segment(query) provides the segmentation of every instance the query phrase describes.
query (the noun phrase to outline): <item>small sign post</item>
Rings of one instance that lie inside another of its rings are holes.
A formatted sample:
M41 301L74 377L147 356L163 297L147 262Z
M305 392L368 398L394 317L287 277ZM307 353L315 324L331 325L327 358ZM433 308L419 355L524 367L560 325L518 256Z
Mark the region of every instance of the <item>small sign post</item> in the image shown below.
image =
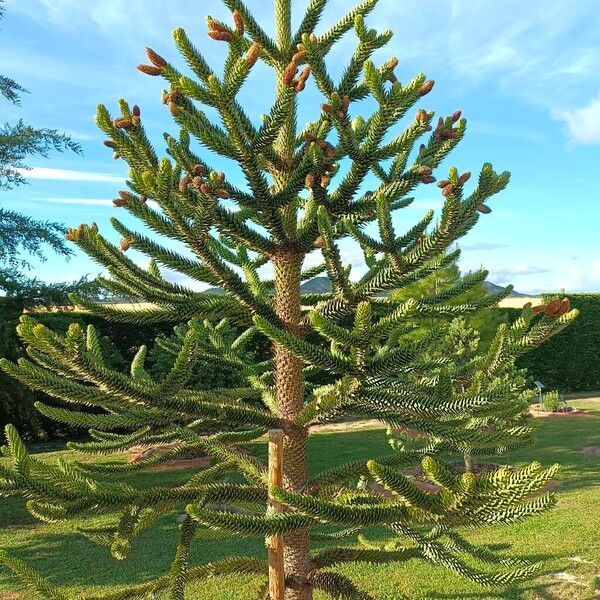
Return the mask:
M544 390L546 386L540 381L535 379L534 384L538 390L538 397L540 408L540 410L542 410L543 402L543 390Z

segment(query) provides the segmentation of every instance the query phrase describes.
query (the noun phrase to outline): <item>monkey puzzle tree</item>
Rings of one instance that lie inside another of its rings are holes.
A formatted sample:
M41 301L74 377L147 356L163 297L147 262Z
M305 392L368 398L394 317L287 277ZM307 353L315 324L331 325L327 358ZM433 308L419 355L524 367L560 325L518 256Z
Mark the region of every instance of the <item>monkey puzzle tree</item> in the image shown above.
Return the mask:
M105 366L96 331L74 326L62 337L25 315L18 331L28 345L29 360L1 366L26 384L74 405L74 410L39 404L44 415L89 429L95 442L70 444L76 451L115 455L113 460L49 465L28 454L14 428L9 427L0 484L3 494L23 494L33 515L51 521L107 513L102 526L81 527L83 533L124 559L136 535L167 513L178 514L181 538L169 573L118 592L81 595L86 598L132 598L164 593L181 600L188 582L230 573L268 575L267 560L237 556L194 567L187 561L193 542L224 537L284 535L286 599L307 600L318 589L335 598L371 598L333 568L346 562L402 562L416 557L441 564L483 584L500 584L531 575L534 567L523 560L500 557L471 545L455 532L455 527L514 522L549 508L554 498L541 490L557 469L536 463L514 470L501 468L485 474L463 473L444 456L495 454L527 442L532 429L525 415L528 398L514 378L501 379L514 356L557 332L575 316L565 299L538 311L529 309L510 327L501 327L490 349L469 372L443 367L451 359L432 350L444 329L432 326L425 335L413 336L415 318L444 322L498 302L499 295L464 304L451 301L484 280L485 272L471 274L429 296L395 299L386 295L451 265L458 254L445 251L488 211L487 200L509 182L486 163L471 193L463 191L470 174L450 169L448 178L437 183L445 201L437 223L430 211L408 231L398 234L392 215L412 203L408 195L417 185L435 182L432 172L463 137L466 124L459 111L432 126L433 112L419 108L401 132L392 129L434 86L422 74L403 84L394 76L395 58L377 67L369 57L392 36L365 28L364 19L376 2L367 0L319 36L314 33L326 1L312 0L296 34L291 29L291 0L276 0L274 41L239 0L223 0L233 14L233 26L208 18L209 36L228 47L223 75L217 76L181 28L174 32L175 41L195 78L188 77L150 49L142 72L168 81L162 98L179 128L179 136L165 135L168 156L159 160L145 133L139 107L120 101L121 116L113 120L104 106L98 108L97 123L109 138L105 144L130 165L128 187L115 201L157 235L149 236L112 220L122 239L119 250L90 225L70 230L67 237L109 270L106 289L150 301L150 306L129 311L73 298L92 313L119 321L189 323L176 337L160 343L174 356L169 374L155 380L143 366L147 348L141 347L127 375ZM349 415L378 419L388 425L391 454L346 464L308 477L307 442L311 425ZM203 450L214 459L210 467L191 473L185 485L139 488L126 481L130 472ZM258 59L275 72L276 98L258 125L236 97ZM283 486L268 490L266 465L245 446L273 427L284 431ZM198 356L229 365L243 376L243 384L202 391L187 381ZM334 82L323 61L333 45L353 28L359 41L338 82ZM297 131L297 105L310 76L325 100L314 120ZM2 553L2 559L44 598L67 598L23 562ZM239 188L197 154L196 143L240 166L246 184ZM359 279L352 278L338 247L345 237L362 247L367 270ZM217 287L226 293L201 293L163 278L162 267ZM333 284L330 292L300 295L300 282L325 271ZM119 453L136 444L153 444L159 449L148 459L125 465ZM272 343L272 357L257 359L250 348L261 337ZM376 524L390 534L384 542L369 542L364 532ZM374 99L375 110L367 119L353 112L358 101ZM132 247L153 259L145 270L125 254ZM282 510L264 512L269 491ZM201 105L217 110L222 123L211 122ZM321 255L320 265L303 269L306 256ZM311 549L311 540L330 541L324 550ZM271 280L258 270L269 263L274 271ZM418 139L431 130L428 140L413 152ZM231 342L229 324L239 333Z

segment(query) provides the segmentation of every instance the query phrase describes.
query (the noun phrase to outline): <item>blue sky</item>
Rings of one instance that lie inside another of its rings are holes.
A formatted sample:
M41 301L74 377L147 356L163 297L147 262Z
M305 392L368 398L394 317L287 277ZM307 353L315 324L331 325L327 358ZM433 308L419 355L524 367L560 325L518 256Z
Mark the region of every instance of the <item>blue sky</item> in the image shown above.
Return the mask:
M395 34L390 44L375 57L381 62L394 55L400 60L396 73L402 82L422 70L437 83L421 106L444 116L460 108L469 121L467 137L436 173L440 179L450 165L477 173L484 161L513 174L508 189L489 203L493 209L463 241L461 266L465 271L483 266L491 271L489 279L500 284L513 283L518 290L529 292L557 290L597 292L600 288L600 185L597 179L600 162L600 15L597 1L495 0L381 0L367 24L380 30L392 28ZM172 29L181 25L215 67L223 62L224 45L206 37L205 14L228 20L227 11L217 2L189 0L5 0L6 14L0 30L0 72L15 79L30 91L18 109L2 102L0 120L12 121L20 117L37 126L50 126L70 132L84 147L84 157L66 154L31 160L30 185L1 195L2 207L17 209L36 218L62 221L71 226L96 220L102 232L113 239L107 219L118 213L110 201L122 187L127 165L111 158L93 121L96 103L103 102L114 112L119 96L140 105L145 126L160 150L163 131L177 131L160 99L162 80L141 75L134 67L144 60L144 46L150 46L185 70L171 39ZM242 97L254 119L271 107L273 75L262 66L254 70ZM78 255L67 263L53 256L35 274L51 282L101 271L86 256ZM407 226L418 220L427 207L440 207L439 189L430 185L419 191L413 207L404 210L400 218ZM353 33L342 40L329 61L335 74L354 47ZM272 3L250 0L248 4L267 29L272 29ZM321 101L311 84L300 98L307 108L300 117L312 118ZM320 30L353 4L340 0L331 0ZM303 12L305 1L294 3L296 18ZM347 260L356 263L356 254L347 248Z

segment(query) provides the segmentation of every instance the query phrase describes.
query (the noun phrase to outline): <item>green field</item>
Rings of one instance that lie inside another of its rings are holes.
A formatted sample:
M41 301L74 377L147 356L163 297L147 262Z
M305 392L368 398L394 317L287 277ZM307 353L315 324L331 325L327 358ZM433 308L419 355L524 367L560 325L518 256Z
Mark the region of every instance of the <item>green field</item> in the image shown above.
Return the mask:
M410 598L446 599L525 598L582 600L600 597L600 457L583 455L580 451L585 446L600 445L600 402L596 400L579 400L572 403L590 412L586 417L541 419L536 444L512 455L510 459L513 464L537 459L546 466L559 461L563 466L558 487L558 505L553 511L520 524L499 528L485 528L467 536L473 541L493 547L512 547L513 554L538 559L541 564L540 578L508 589L492 590L476 586L445 570L414 560L402 565L354 565L340 570L350 575L376 598L383 600ZM29 517L20 498L0 499L0 547L27 561L55 584L68 587L74 592L95 587L124 585L155 576L168 568L176 542L176 522L172 517L164 518L138 539L128 560L119 563L110 557L107 550L96 546L75 533L77 522L41 524ZM380 429L346 433L323 433L312 437L309 444L311 469L315 471L347 461L370 457L387 452L386 437ZM231 578L206 581L189 591L188 598L218 600L251 599L256 597L258 582L252 579ZM266 554L260 540L243 539L235 542L197 542L192 558L194 565L234 553ZM14 577L0 566L0 600L28 597ZM150 485L166 477L174 483L184 480L186 472L167 473L146 472L136 476L132 483ZM52 460L66 453L57 450L40 455Z

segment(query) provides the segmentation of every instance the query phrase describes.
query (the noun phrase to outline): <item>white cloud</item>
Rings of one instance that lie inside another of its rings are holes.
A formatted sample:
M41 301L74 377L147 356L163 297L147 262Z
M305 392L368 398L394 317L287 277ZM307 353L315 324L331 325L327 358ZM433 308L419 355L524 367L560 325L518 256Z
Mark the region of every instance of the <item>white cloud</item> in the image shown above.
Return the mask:
M510 283L510 278L548 273L551 272L551 269L540 266L525 264L521 264L509 267L491 268L490 271L490 279L497 283Z
M105 182L117 182L121 183L126 179L124 177L102 173L61 169L42 167L34 167L30 169L18 169L21 175L27 179L55 180L66 181Z
M478 242L473 243L460 245L461 250L492 250L500 248L504 248L509 246L509 244L503 243Z
M81 198L59 197L35 197L31 200L46 203L68 205L91 206L98 206L106 208L114 208L112 201L112 199L92 198ZM156 210L160 208L157 202L153 200L148 200L147 205Z
M110 207L112 206L112 199L79 198L70 198L48 197L35 197L33 200L45 203L60 204L87 205L85 206L97 206Z
M600 94L590 100L587 105L577 109L565 110L553 113L556 118L566 123L569 139L574 144L581 144L588 145L600 143Z

